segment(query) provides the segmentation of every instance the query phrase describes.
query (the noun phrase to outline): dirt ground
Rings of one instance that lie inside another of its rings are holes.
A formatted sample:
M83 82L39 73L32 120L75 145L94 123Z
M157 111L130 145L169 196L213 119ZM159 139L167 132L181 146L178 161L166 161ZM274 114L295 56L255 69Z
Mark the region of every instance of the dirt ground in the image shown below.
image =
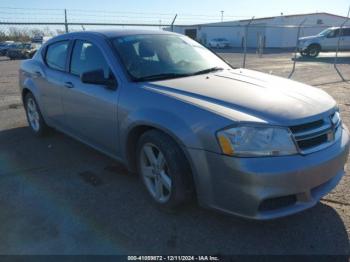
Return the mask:
M18 70L20 61L10 61L0 56L0 254L185 254L331 254L350 255L349 235L350 231L350 165L347 166L347 174L335 190L312 209L286 218L264 222L251 221L216 213L199 207L194 202L177 214L164 213L155 208L148 199L136 176L130 175L115 161L62 134L56 132L42 139L35 138L28 129L18 87ZM313 85L324 90L334 97L339 104L343 120L350 127L350 82L341 81L333 66L334 54L323 54L317 59L305 59L297 58L296 69L292 79ZM255 54L247 54L247 68L287 77L292 69L292 53L271 52L260 58ZM220 55L234 66L240 66L243 55L229 50L221 50ZM339 68L345 78L350 78L350 54L343 53L339 59Z

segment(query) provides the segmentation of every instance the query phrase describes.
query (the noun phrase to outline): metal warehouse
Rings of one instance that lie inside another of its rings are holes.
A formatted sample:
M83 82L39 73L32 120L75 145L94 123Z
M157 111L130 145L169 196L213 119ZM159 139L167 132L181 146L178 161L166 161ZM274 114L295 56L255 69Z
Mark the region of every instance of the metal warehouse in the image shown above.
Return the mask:
M180 25L174 26L173 31L190 36L206 45L211 39L222 38L228 39L232 47L241 47L243 46L247 25L249 25L247 32L247 46L253 48L260 46L268 48L286 48L295 47L298 33L298 27L303 21L304 23L300 31L300 36L305 36L317 34L328 27L339 26L347 19L345 17L328 13L311 13L307 14L283 15L272 17L223 22L193 25L189 26L182 26Z

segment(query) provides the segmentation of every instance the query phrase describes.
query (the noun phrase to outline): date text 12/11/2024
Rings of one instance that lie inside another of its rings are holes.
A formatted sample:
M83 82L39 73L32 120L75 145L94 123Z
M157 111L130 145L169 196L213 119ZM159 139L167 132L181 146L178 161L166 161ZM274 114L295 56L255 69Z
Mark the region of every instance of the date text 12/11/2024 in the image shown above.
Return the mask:
M215 256L208 256L205 255L201 256L128 256L128 261L218 261L220 260L219 257Z

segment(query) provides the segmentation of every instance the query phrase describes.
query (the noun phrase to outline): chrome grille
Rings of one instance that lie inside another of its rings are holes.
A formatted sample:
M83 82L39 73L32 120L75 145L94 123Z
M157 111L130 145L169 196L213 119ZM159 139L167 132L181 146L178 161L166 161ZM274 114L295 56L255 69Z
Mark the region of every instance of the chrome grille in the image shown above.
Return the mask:
M340 136L340 127L341 121L338 111L328 117L311 122L303 124L289 127L292 133L295 141L301 153L306 154L314 152L322 149L333 144L336 139Z

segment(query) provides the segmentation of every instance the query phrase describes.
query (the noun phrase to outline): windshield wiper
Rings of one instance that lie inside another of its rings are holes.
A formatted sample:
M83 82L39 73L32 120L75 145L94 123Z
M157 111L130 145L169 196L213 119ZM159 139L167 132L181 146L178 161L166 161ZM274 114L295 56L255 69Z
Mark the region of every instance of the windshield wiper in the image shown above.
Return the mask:
M212 72L214 72L224 70L224 68L218 67L214 67L210 68L198 71L190 75L195 75L206 74Z
M198 71L196 72L187 74L183 73L166 73L151 75L138 78L135 79L136 82L150 81L163 80L167 79L184 77L198 75L202 74L206 74L212 72L224 70L223 68L219 67L213 67L207 69Z
M189 74L171 73L161 73L163 74L158 74L146 76L134 79L138 82L148 81L163 80L172 78L176 78L189 76Z

